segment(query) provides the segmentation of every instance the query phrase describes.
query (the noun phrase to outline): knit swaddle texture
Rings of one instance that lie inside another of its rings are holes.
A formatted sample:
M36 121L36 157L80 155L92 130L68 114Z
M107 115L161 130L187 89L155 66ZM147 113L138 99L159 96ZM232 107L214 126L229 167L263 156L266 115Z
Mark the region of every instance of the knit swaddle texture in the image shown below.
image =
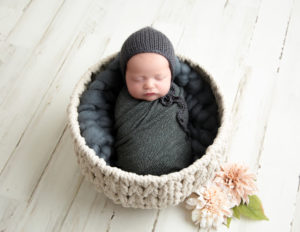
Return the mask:
M132 98L125 86L121 91L118 97L115 109L115 128L117 132L115 142L115 148L117 155L116 165L124 170L144 175L148 174L155 175L160 175L178 171L188 166L193 161L191 151L191 144L190 139L184 131L176 121L176 115L179 106L176 104L169 106L163 106L158 100L152 101L145 101ZM183 89L174 84L175 95L183 97ZM188 112L186 111L183 117L188 121Z

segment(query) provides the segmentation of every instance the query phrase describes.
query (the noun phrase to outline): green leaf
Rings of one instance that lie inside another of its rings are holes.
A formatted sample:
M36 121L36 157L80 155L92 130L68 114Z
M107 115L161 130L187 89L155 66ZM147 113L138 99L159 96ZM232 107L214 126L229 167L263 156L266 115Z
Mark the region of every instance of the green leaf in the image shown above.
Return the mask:
M236 205L233 209L232 207L233 211L233 216L239 219L240 219L240 214L238 209Z
M227 224L226 225L228 229L230 226L230 225L232 218L231 217L227 217Z
M251 195L253 196L249 196L249 203L248 205L244 204L239 205L237 208L237 209L239 213L240 214L250 219L257 220L270 220L265 216L261 201L260 200L257 195Z

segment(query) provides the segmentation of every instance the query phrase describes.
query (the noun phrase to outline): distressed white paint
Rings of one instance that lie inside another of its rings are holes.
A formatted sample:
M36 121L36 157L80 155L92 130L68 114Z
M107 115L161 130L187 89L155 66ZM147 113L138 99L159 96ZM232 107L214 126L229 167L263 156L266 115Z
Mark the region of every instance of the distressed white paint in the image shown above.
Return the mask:
M222 89L234 120L232 135L227 148L229 160L248 164L258 175L259 193L270 221L233 220L230 231L299 231L300 205L299 179L300 171L299 140L300 64L300 0L209 0L188 0L140 1L56 0L52 1L38 0L7 0L0 2L0 169L0 231L7 231L141 231L200 231L191 222L189 213L181 205L160 210L150 210L128 209L114 204L102 194L95 191L93 186L81 176L76 162L70 133L67 129L66 110L72 89L84 71L100 59L119 50L123 42L130 33L146 25L151 25L167 34L172 41L178 54L185 54L199 63L214 76ZM225 226L218 231L229 231Z

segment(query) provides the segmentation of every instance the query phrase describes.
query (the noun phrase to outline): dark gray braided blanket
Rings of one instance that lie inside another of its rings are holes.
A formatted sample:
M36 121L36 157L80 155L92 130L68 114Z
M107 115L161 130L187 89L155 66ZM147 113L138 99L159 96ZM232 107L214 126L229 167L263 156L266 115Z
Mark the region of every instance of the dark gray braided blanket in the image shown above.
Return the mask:
M96 155L105 160L108 165L116 166L116 160L117 156L114 147L116 139L116 132L114 128L115 122L114 118L115 112L115 106L117 98L121 90L125 86L120 73L119 55L102 65L100 70L92 74L92 79L80 98L80 104L78 107L80 130L82 135L85 139L87 145L95 151ZM192 152L193 160L201 158L208 146L212 144L219 128L220 122L216 100L208 82L206 81L208 74L200 68L193 67L187 62L178 59L177 65L177 69L174 82L180 87L184 89L184 97L186 101L189 113L188 128L191 138ZM168 144L173 139L168 138Z

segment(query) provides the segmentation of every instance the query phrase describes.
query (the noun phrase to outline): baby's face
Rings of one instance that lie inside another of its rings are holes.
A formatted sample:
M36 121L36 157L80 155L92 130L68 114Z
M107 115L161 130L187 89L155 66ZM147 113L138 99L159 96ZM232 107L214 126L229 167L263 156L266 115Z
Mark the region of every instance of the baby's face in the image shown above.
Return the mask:
M134 98L149 101L153 101L159 98L165 96L169 92L171 84L171 72L168 60L163 56L156 53L140 53L130 58L127 64L126 73L126 82L129 93Z

